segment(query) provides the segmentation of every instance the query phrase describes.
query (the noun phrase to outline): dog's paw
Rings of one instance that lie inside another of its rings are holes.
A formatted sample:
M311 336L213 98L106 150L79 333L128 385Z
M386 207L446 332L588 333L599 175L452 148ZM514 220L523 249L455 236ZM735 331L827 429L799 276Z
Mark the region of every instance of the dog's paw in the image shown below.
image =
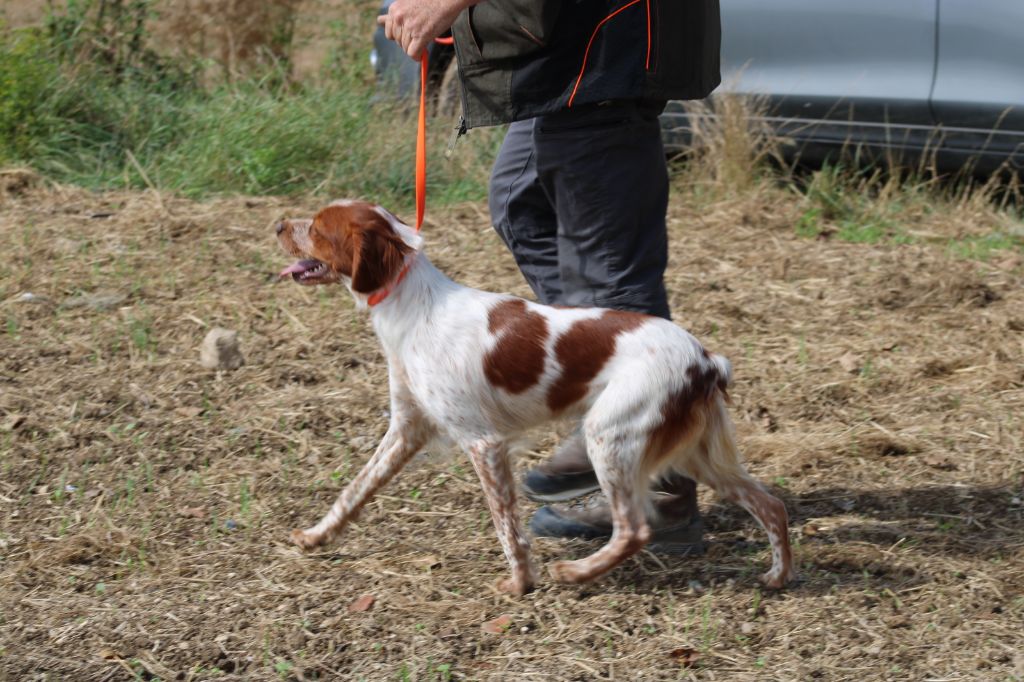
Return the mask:
M520 597L534 590L535 585L532 579L524 578L509 577L504 579L499 580L496 586L499 591L516 597Z
M290 537L291 542L303 550L309 550L319 546L322 542L322 538L313 535L300 529L296 529L291 532Z
M772 590L780 590L785 588L788 584L796 579L796 575L795 571L791 571L783 573L776 573L772 571L768 571L760 576L759 580L765 588Z
M561 583L572 584L583 582L587 579L579 567L577 561L559 561L549 565L548 570L554 580Z

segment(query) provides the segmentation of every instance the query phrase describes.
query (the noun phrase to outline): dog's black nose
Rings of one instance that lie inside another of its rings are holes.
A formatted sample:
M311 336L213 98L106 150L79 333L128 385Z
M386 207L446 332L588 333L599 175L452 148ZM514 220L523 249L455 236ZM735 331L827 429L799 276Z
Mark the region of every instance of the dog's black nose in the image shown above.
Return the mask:
M284 230L286 226L285 221L281 221L276 224L275 230L276 234L280 235Z

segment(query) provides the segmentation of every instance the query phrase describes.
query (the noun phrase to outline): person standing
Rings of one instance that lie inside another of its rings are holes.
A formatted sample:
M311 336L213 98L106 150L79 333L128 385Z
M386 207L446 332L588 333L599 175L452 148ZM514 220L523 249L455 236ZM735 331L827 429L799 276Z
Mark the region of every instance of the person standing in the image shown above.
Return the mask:
M379 20L388 38L397 41L410 57L417 58L432 40L451 28L458 62L463 108L462 129L510 123L492 173L488 197L492 221L540 303L573 306L597 306L671 317L663 281L667 260L666 218L669 183L658 117L669 99L704 99L720 82L720 20L718 0L396 0ZM531 531L541 536L599 538L612 534L611 514L602 497L582 506L557 504L599 489L578 428L545 463L526 473L521 487L529 498L548 503L531 518ZM696 483L674 474L652 490L651 550L686 555L702 550L703 525L696 502Z

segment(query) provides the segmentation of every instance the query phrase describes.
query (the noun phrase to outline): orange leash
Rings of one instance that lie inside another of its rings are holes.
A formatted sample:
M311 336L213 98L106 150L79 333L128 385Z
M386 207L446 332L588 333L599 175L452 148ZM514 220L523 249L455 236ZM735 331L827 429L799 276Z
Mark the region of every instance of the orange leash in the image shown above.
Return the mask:
M418 120L415 171L415 182L416 216L415 228L417 232L421 229L425 213L426 175L426 97L428 66L428 54L425 49L420 57L421 84Z
M415 229L418 233L422 227L425 211L426 177L426 97L428 66L428 55L425 50L420 57L421 75L421 87L418 117L415 168L415 192L416 212ZM366 301L371 308L382 302L405 277L410 267L411 261L403 267L395 281L386 287L371 294Z

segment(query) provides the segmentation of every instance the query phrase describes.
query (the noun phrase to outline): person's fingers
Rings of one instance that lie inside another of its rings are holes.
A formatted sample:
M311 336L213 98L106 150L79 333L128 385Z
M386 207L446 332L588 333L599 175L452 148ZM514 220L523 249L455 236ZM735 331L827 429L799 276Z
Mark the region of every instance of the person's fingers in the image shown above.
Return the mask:
M420 38L410 39L405 48L407 55L414 60L418 60L421 54L426 48L428 42Z
M431 25L421 25L416 16L409 17L402 3L396 3L389 7L388 13L377 17L377 23L384 27L385 37L397 43L400 48L412 59L417 60L427 48L434 35L430 32L435 28Z

